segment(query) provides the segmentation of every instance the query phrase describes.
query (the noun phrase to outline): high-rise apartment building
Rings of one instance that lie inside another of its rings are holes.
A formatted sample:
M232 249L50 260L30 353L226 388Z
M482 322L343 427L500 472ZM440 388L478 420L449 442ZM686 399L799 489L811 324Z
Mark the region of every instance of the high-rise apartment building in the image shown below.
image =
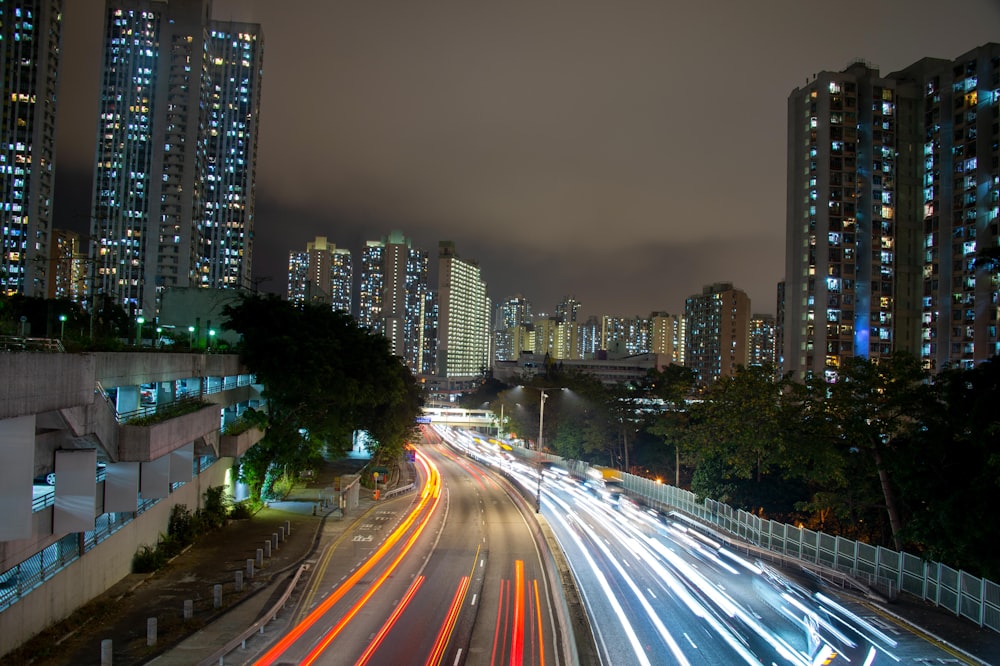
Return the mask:
M482 280L479 266L474 262L460 259L452 242L442 241L439 245L438 284L439 321L438 336L437 375L450 378L479 376L490 367L490 314L491 310L486 283Z
M835 380L841 363L850 356L876 360L899 350L918 354L927 368L934 371L948 365L968 367L997 353L997 289L994 276L977 258L978 251L998 245L998 94L1000 59L997 44L986 44L952 61L928 58L884 77L872 66L858 61L841 72L823 72L788 97L788 170L786 266L783 319L783 370L798 378L813 374Z
M606 315L601 318L601 349L617 355L633 355L649 353L651 345L651 338L650 321L641 317L619 317Z
M505 361L516 360L521 351L525 349L522 343L523 329L532 322L532 310L530 301L519 294L498 304L494 317L494 351L495 359ZM532 346L528 345L527 350L531 350Z
M436 354L436 305L428 284L428 257L426 252L412 247L411 241L398 231L394 231L380 241L368 241L362 253L358 320L360 325L386 337L393 355L401 356L414 374L433 374Z
M775 317L765 314L753 314L750 319L749 330L748 365L755 366L775 365Z
M134 315L155 316L162 292L172 287L201 287L249 289L253 238L255 173L264 36L259 25L211 21L211 0L107 0L91 227L90 300L108 298Z
M0 294L45 298L50 291L48 271L50 255L54 175L57 74L62 28L62 0L25 0L18 2L0 2L0 69L4 75L0 105L0 243Z
M583 359L583 337L581 333L582 326L578 319L578 314L581 304L575 297L567 296L556 307L556 320L560 325L557 330L558 346L561 354L558 358L567 360L571 359L576 360Z
M899 174L897 167L897 84L866 64L858 61L841 72L823 72L788 97L788 189L787 200L785 361L796 377L825 373L831 380L845 357L879 358L893 352L893 321L896 286L896 226L910 222L898 216Z
M687 322L687 366L693 370L699 383L707 385L721 378L734 375L738 366L746 366L748 362L748 348L750 309L750 300L746 293L733 287L732 283L717 283L704 287L701 294L688 297L685 303L685 318Z
M290 302L303 303L328 304L334 310L351 314L353 271L352 256L349 250L337 247L322 236L318 236L308 243L305 251L293 251L289 253L288 286L287 298Z
M901 145L899 150L913 152L915 172L907 175L914 183L913 196L907 198L908 214L917 220L914 234L919 261L908 267L915 277L915 302L910 304L919 319L912 332L919 337L918 350L926 368L935 372L947 365L968 368L1000 353L998 342L998 297L996 272L976 259L981 250L998 246L1000 214L1000 43L990 43L969 51L953 61L926 58L890 76L913 89L913 112L908 118L907 134L915 145Z
M80 304L85 297L85 257L81 251L79 233L62 229L53 229L51 236L49 265L47 270L48 280L48 289L46 297L52 299L66 299Z
M686 328L684 316L672 315L666 312L652 312L649 317L650 343L650 352L666 357L670 364L685 365L685 342Z

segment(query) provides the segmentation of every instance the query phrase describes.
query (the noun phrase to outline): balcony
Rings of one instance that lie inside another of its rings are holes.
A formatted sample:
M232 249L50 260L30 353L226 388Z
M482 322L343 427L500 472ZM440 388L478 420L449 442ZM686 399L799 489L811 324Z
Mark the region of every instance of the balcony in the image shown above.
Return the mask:
M137 425L125 423L120 426L119 445L119 461L148 462L167 454L193 441L202 441L212 446L217 441L220 419L219 406L207 404L196 411L148 425Z

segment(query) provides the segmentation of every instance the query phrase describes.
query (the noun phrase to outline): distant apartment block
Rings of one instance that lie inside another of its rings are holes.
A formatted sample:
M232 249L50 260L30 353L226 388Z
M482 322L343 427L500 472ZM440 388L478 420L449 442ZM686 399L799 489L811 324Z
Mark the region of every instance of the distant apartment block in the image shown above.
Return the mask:
M359 307L357 319L360 325L386 337L392 353L402 358L414 374L433 374L436 362L437 305L428 283L428 257L426 252L412 247L412 242L397 230L380 240L367 242L362 254L359 284Z
M490 323L491 306L487 293L487 285L483 280L477 263L460 258L452 242L442 241L439 245L438 272L438 301L439 305L437 375L444 377L472 377L480 375L491 366Z
M82 251L79 235L75 232L61 229L52 229L48 270L48 289L45 298L70 300L80 304L85 298L85 275L86 258Z
M515 360L524 347L519 338L518 330L523 331L524 327L530 324L532 320L532 307L530 301L519 294L495 305L494 318L494 359L499 360Z
M328 242L326 237L318 236L312 241L308 242L305 251L293 251L289 253L288 284L287 300L296 303L309 303L329 305L333 310L351 314L353 275L352 255L350 251Z
M749 332L748 366L775 366L775 316L764 314L753 314L750 319Z
M686 330L685 318L681 315L672 315L666 312L651 312L649 319L650 341L650 352L668 358L670 363L684 366L686 358L685 344Z
M685 304L685 318L687 322L687 367L691 368L700 382L707 385L723 377L733 376L738 366L746 366L748 362L750 303L749 297L741 290L735 289L731 283L717 283L704 287L701 294L688 297Z

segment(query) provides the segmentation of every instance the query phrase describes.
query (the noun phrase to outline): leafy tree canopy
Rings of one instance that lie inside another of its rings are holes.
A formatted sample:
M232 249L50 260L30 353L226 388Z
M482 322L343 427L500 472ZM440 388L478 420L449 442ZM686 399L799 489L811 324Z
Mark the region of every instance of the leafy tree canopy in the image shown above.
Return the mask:
M242 335L239 351L242 359L264 387L263 397L267 400L268 421L264 438L243 460L252 487L259 489L271 465L295 472L308 466L321 453L338 457L351 447L353 432L365 429L374 440L373 457L386 461L401 453L406 440L412 436L415 420L422 402L420 388L400 358L392 356L386 340L358 327L350 316L316 304L298 307L272 296L250 296L225 309L226 326Z

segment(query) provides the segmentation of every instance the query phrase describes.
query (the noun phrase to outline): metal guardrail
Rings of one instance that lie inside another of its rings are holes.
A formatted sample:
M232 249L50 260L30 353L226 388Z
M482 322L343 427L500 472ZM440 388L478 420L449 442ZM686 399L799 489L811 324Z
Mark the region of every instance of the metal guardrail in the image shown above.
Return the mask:
M223 666L225 656L235 650L238 646L245 650L247 640L256 633L263 634L265 626L277 617L278 612L282 610L301 576L307 569L307 565L300 565L291 581L283 594L263 617L224 645L211 655L199 662L199 666L210 666L216 663Z
M386 492L382 495L379 496L383 499L388 499L395 496L408 492L416 488L416 483L410 483L408 485L396 488L392 490Z
M15 336L0 336L0 351L32 351L43 352L64 353L65 351L61 340L53 338L19 337Z

